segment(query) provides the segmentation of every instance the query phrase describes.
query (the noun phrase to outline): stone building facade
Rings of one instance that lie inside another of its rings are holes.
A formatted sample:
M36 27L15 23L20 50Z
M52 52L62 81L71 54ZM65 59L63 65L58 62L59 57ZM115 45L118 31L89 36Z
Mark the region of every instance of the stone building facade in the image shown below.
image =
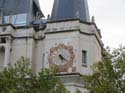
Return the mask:
M76 93L74 92L78 89L82 91L82 93L84 93L84 88L83 90L84 83L80 81L80 76L83 74L91 74L92 72L91 65L92 65L96 62L100 61L102 56L101 55L103 44L101 40L101 36L100 31L97 27L95 23L80 20L80 18L69 18L71 19L55 20L50 20L45 23L47 24L43 24L20 26L16 26L11 23L5 24L1 23L0 26L0 70L1 70L9 64L14 64L22 56L30 59L32 66L33 71L37 73L39 72L41 68L48 68L54 66L55 66L59 69L60 73L59 77L61 77L65 85L71 93Z

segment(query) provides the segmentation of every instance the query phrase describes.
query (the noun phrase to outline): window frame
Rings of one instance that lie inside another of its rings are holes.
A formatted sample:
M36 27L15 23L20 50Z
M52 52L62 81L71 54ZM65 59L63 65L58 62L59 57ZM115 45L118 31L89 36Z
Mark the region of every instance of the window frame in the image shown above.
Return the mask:
M13 24L15 26L26 26L27 22L27 15L28 17L27 13L21 13L23 14L18 14L10 16L4 16L4 24L11 24L9 23ZM12 17L12 18L11 19L11 17ZM11 21L12 22L10 22L10 21Z
M82 50L82 66L87 66L87 51L86 50Z

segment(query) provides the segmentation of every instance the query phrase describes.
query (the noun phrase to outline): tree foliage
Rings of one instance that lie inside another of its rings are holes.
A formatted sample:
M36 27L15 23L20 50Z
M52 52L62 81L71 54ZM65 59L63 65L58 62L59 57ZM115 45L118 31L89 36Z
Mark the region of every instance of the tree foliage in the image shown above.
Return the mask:
M42 93L67 93L67 91L64 87L60 79L61 78L56 77L56 73L57 73L55 69L42 69L40 73L39 74L38 79L37 77L38 83L36 84L40 87L38 89L39 93L41 93L42 90Z
M104 50L103 53L103 57L102 61L97 63L98 64L94 64L93 69L93 74L91 75L86 75L88 76L84 75L83 78L84 82L86 82L85 84L85 88L89 90L87 91L90 93L125 93L125 47L120 46L117 50L116 48L112 53L110 53Z
M7 67L1 72L0 73L0 93L67 93L67 92L63 85L61 81L57 76L56 78L56 73L55 69L41 69L41 73L40 71L38 75L37 75L33 73L30 66L31 66L30 63L29 59L26 59L22 57L21 59L17 61L14 65L8 65L8 67Z

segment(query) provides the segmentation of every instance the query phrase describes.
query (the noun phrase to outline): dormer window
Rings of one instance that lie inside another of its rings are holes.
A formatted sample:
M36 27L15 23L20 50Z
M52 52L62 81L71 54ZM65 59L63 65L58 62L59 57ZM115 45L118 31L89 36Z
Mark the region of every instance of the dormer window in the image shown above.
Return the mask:
M4 16L4 24L9 24L9 23L14 25L17 26L25 26L27 21L27 14L18 14L16 15L8 16Z

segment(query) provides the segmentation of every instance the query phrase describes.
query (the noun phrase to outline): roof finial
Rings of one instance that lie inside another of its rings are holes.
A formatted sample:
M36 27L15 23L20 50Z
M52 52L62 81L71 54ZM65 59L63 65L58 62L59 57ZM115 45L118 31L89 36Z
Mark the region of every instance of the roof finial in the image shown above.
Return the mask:
M91 21L93 23L95 23L95 17L93 15Z

